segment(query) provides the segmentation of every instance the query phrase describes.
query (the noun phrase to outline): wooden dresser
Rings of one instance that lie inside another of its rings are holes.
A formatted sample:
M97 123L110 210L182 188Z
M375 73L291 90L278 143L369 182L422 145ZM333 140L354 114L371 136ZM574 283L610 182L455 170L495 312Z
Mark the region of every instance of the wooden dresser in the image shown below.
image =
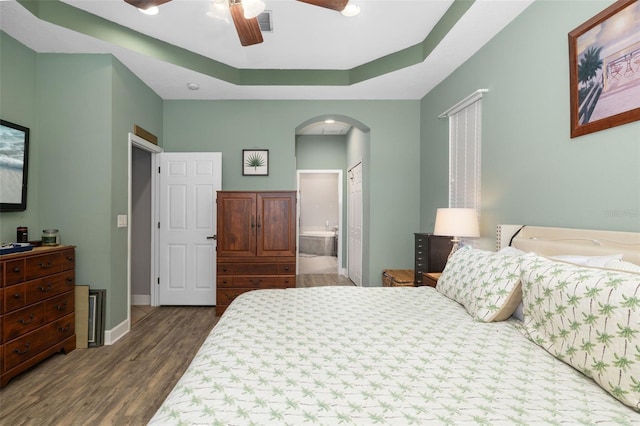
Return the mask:
M75 250L73 246L58 246L56 247L37 247L30 251L0 256L0 387L5 386L10 379L55 353L62 351L68 353L76 348L74 305L75 273Z
M296 191L272 191L258 192L236 191L219 191L217 198L217 270L216 315L221 315L232 301L239 295L250 290L296 287Z

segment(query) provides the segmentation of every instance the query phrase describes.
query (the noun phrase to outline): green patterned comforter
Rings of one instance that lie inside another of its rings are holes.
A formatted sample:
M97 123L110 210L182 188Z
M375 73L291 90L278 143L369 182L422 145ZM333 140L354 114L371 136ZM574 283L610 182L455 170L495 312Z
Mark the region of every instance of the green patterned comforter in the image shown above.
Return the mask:
M184 424L188 425L381 424L475 424L640 424L640 415L613 398L590 379L558 360L522 335L518 321L483 323L474 321L461 306L429 287L395 287L373 288L343 287L319 287L299 289L262 290L245 293L231 305L200 349L189 368L149 423L155 425Z

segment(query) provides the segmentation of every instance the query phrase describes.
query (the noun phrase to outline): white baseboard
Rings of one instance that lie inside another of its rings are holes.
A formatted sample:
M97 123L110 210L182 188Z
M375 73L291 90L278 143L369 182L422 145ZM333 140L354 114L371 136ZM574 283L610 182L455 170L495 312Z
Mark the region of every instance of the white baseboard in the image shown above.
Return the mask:
M131 304L135 306L150 306L151 304L151 295L135 295L135 294L131 296Z
M111 345L118 341L118 340L126 335L130 330L130 322L128 318L118 325L110 330L105 330L104 345Z

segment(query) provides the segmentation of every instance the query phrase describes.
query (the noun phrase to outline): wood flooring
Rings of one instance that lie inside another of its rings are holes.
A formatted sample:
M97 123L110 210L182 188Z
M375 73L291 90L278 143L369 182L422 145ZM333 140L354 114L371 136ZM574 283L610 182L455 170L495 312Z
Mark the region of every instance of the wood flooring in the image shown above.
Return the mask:
M157 307L143 312L144 316L137 318L129 333L113 345L84 349L77 349L66 355L61 354L55 355L13 379L0 392L0 425L22 426L59 425L69 426L92 425L146 425L188 366L198 349L217 321L214 307ZM335 274L310 274L297 276L297 287L309 287L325 285L354 285L349 279Z
M0 392L0 424L16 426L21 425L145 425L150 419L179 379L209 332L217 321L214 307L160 307L153 310L134 326L130 332L114 345L75 350L67 355L58 354L11 380Z

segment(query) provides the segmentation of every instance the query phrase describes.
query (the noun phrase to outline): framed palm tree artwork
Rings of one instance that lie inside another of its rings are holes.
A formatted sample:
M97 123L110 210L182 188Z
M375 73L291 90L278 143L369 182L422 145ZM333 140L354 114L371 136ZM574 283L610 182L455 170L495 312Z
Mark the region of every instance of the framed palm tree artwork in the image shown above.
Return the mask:
M262 149L245 150L243 152L243 176L268 176L269 166L269 151Z
M640 0L619 0L569 33L570 97L571 129L571 138L632 122L640 119Z

